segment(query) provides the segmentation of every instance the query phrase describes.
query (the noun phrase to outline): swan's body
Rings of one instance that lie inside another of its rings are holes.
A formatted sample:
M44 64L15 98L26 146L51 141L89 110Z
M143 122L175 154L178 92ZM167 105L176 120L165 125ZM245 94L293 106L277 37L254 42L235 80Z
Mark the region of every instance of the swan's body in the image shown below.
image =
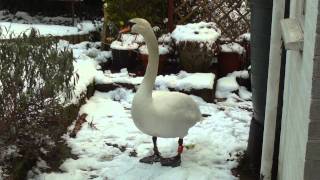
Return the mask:
M148 50L149 57L146 72L142 82L133 100L131 112L133 120L138 129L144 133L153 136L154 150L154 155L141 159L140 162L148 163L159 162L161 158L161 164L165 166L172 166L174 167L180 165L181 161L181 155L183 148L183 138L188 132L189 128L196 124L201 118L201 114L197 105L192 98L185 94L177 92L157 91L153 91L154 83L157 75L159 59L159 52L157 40L151 26L145 19L137 18L130 20L132 27L127 29L135 33L139 33L144 37ZM172 158L163 158L161 157L156 144L157 137L170 138L179 137L179 141L178 155Z
M132 108L132 115L135 124L138 128L140 130L146 134L153 136L165 138L173 138L178 137L183 138L188 132L189 128L199 121L201 115L197 105L189 96L178 92L154 91L152 94L152 98L148 98L142 97L137 94L134 98Z

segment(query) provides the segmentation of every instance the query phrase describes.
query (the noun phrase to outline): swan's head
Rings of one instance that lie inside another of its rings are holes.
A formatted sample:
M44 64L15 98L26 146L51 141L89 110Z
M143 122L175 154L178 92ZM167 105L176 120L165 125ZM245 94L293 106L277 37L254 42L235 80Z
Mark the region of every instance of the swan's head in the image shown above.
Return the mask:
M150 24L147 20L140 18L134 18L130 20L129 19L128 26L119 32L122 32L120 33L129 32L141 34L145 34L145 32L152 30L152 28Z

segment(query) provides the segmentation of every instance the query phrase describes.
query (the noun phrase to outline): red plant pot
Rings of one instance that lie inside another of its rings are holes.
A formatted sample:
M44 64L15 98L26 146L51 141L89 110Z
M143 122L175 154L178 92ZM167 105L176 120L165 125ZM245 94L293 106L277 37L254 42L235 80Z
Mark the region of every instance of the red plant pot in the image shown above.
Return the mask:
M239 54L235 52L220 52L218 56L218 62L219 74L221 77L238 70L241 70L244 64L243 59L243 55Z
M162 54L164 55L159 55L159 59L158 74L164 73L163 72L165 65L166 61L167 63L168 58L168 54ZM142 62L144 69L144 73L146 69L148 64L148 54L138 54L138 58L140 62Z
M119 70L123 68L128 68L128 70L129 70L133 69L136 63L136 60L137 54L135 51L131 50L124 50L112 49L112 68L116 70Z

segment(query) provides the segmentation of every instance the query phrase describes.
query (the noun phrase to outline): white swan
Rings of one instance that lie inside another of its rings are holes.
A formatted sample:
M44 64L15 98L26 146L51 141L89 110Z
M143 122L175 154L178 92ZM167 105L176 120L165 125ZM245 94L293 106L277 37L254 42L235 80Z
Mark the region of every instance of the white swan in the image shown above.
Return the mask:
M177 92L157 91L153 91L154 85L158 70L159 52L157 39L149 22L144 19L138 18L129 20L130 26L121 32L130 31L134 33L138 33L143 36L147 46L149 56L147 68L143 80L134 97L132 104L131 114L135 124L140 131L153 137L154 147L154 155L141 159L140 162L151 163L160 161L163 166L179 166L181 162L181 154L183 150L183 137L187 134L189 129L201 119L201 114L197 105L192 98L185 94ZM161 157L156 144L157 137L168 138L174 138L178 137L179 139L178 155L172 158L163 158Z

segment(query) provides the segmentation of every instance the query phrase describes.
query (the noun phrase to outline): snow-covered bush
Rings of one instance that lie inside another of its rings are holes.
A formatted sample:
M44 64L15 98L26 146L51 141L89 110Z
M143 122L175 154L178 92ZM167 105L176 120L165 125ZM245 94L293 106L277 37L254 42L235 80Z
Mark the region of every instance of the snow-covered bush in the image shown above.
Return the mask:
M36 159L41 149L46 151L55 145L55 141L62 136L59 129L64 125L67 112L61 101L61 96L57 96L63 94L66 99L71 98L72 94L73 86L71 79L73 72L73 55L71 51L67 49L58 49L57 45L57 41L50 37L39 37L36 31L32 30L30 35L23 35L18 38L0 41L0 137L0 141L6 145L13 145L19 150L18 154L31 159ZM0 151L0 166L5 163L6 157L3 157Z

